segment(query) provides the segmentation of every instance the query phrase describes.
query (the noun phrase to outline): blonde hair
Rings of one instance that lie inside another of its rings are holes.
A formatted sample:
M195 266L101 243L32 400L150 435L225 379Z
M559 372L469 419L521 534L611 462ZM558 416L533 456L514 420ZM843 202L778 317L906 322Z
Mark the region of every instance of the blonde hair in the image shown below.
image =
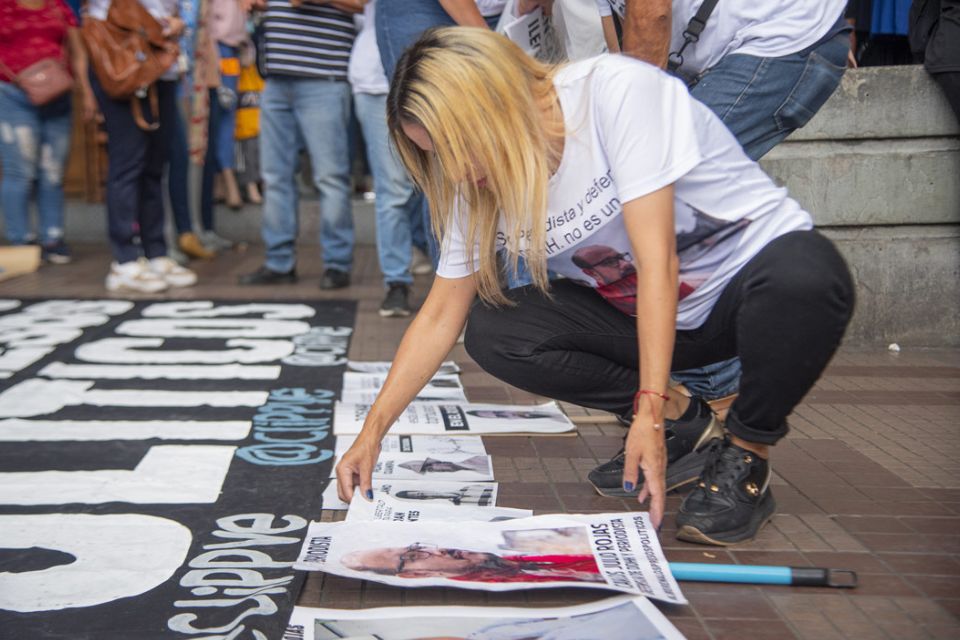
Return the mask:
M429 30L400 57L387 100L388 125L402 160L417 185L424 191L430 204L432 227L438 238L444 238L452 224L456 204L467 206L465 237L469 266L475 271L480 298L490 304L511 304L502 291L496 253L498 226L503 218L510 268L516 271L521 249L536 287L546 293L548 286L546 259L546 209L549 173L555 141L563 136L562 118L544 118L544 108L555 108L552 80L556 68L533 59L506 38L484 29L456 27ZM423 126L433 143L434 153L424 152L403 133L402 124ZM473 246L479 246L479 266L474 263ZM476 184L478 176L487 179L484 188Z

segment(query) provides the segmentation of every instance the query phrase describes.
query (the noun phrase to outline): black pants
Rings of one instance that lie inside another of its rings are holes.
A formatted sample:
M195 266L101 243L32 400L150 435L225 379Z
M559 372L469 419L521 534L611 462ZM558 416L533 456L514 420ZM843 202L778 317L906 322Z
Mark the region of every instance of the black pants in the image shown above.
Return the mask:
M115 260L121 264L137 259L141 252L134 242L139 237L143 255L149 259L167 254L164 236L164 206L162 188L163 169L169 153L171 126L176 116L176 81L160 81L156 83L158 94L158 114L151 113L148 100L141 100L144 117L149 121L159 120L160 128L150 132L139 129L133 117L130 100L114 100L104 93L92 72L91 83L104 118L107 137L108 172L106 190L108 232Z
M693 331L677 331L672 370L690 369L738 356L742 363L741 391L727 417L729 432L751 442L773 444L787 433L786 419L819 377L840 343L854 307L854 289L847 266L832 243L815 231L798 231L776 238L742 268L727 286L704 324ZM471 309L465 337L465 348L483 369L511 385L541 395L629 417L639 381L636 320L616 310L591 289L564 279L553 283L551 300L530 286L507 292L516 305L495 309L478 302Z

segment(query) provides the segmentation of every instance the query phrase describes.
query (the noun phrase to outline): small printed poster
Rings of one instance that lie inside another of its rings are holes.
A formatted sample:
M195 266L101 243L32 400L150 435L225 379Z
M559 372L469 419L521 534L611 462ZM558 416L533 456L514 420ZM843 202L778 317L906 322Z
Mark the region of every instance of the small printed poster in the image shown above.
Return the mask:
M355 610L345 610L295 607L285 640L332 640L336 639L419 640L430 638L484 640L683 640L683 636L669 620L647 599L640 597L618 596L582 605L548 608L524 607L412 606Z
M440 454L473 454L486 455L486 450L480 436L434 435L386 435L381 442L381 453L417 453ZM335 453L338 458L350 448L356 439L352 436L341 436L336 439Z
M486 508L464 504L458 505L439 503L435 501L421 501L415 504L410 501L397 499L384 492L376 493L372 501L368 501L361 496L358 489L347 511L346 521L380 521L401 522L436 521L450 522L461 521L472 521L495 522L528 517L534 515L531 510L500 507Z
M488 435L526 435L567 433L574 432L576 427L554 402L537 405L503 405L456 403L411 403L392 426L389 432L394 435L428 435L435 434ZM334 433L339 436L359 434L370 409L370 404L350 404L341 402L336 405L334 420Z
M679 604L686 603L660 547L656 531L646 512L578 515L543 515L499 522L471 522L468 528L463 523L430 521L410 522L370 521L312 522L295 567L403 587L447 586L486 591L504 591L537 588L574 587L613 590Z
M494 480L491 456L486 455L393 453L380 455L373 470L373 478L395 480L451 480L471 482L485 482ZM335 477L335 467L331 472L331 477Z
M495 506L498 494L498 482L453 482L432 480L428 482L399 480L395 481L373 479L372 490L375 497L381 494L389 494L399 501L414 504L435 503L461 507L481 507L486 508ZM338 498L336 482L331 482L323 492L323 510L347 510L350 505Z
M384 374L388 373L393 363L388 361L361 361L349 360L347 363L347 370L365 373L375 373ZM442 375L456 374L461 371L460 367L453 361L444 361L438 369L437 374Z

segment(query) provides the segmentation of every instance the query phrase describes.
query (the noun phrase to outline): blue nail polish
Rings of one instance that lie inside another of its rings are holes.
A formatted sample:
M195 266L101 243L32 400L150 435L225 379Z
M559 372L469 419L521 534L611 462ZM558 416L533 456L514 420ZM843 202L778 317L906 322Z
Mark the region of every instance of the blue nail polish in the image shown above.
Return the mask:
M368 489L365 494L367 498L367 499L372 500L373 498L373 494L372 489Z
M634 490L634 486L632 482L626 481L623 484L623 486L624 490L629 492Z

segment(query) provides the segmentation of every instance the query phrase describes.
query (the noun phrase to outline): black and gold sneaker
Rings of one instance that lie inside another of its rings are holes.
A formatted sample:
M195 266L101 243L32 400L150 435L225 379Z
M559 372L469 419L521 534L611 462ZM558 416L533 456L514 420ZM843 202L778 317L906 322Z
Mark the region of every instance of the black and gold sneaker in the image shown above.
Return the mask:
M698 479L705 462L709 442L723 436L723 429L706 403L698 398L691 398L691 402L683 416L675 420L665 419L664 429L667 451L666 487L668 491L681 487ZM599 494L610 497L635 497L643 487L643 476L641 470L636 490L628 492L622 488L625 452L622 448L612 459L598 466L588 474L588 480Z
M684 500L677 515L678 539L690 542L723 546L752 540L776 511L776 504L769 487L771 472L768 461L724 438L711 443L705 465L695 488Z

